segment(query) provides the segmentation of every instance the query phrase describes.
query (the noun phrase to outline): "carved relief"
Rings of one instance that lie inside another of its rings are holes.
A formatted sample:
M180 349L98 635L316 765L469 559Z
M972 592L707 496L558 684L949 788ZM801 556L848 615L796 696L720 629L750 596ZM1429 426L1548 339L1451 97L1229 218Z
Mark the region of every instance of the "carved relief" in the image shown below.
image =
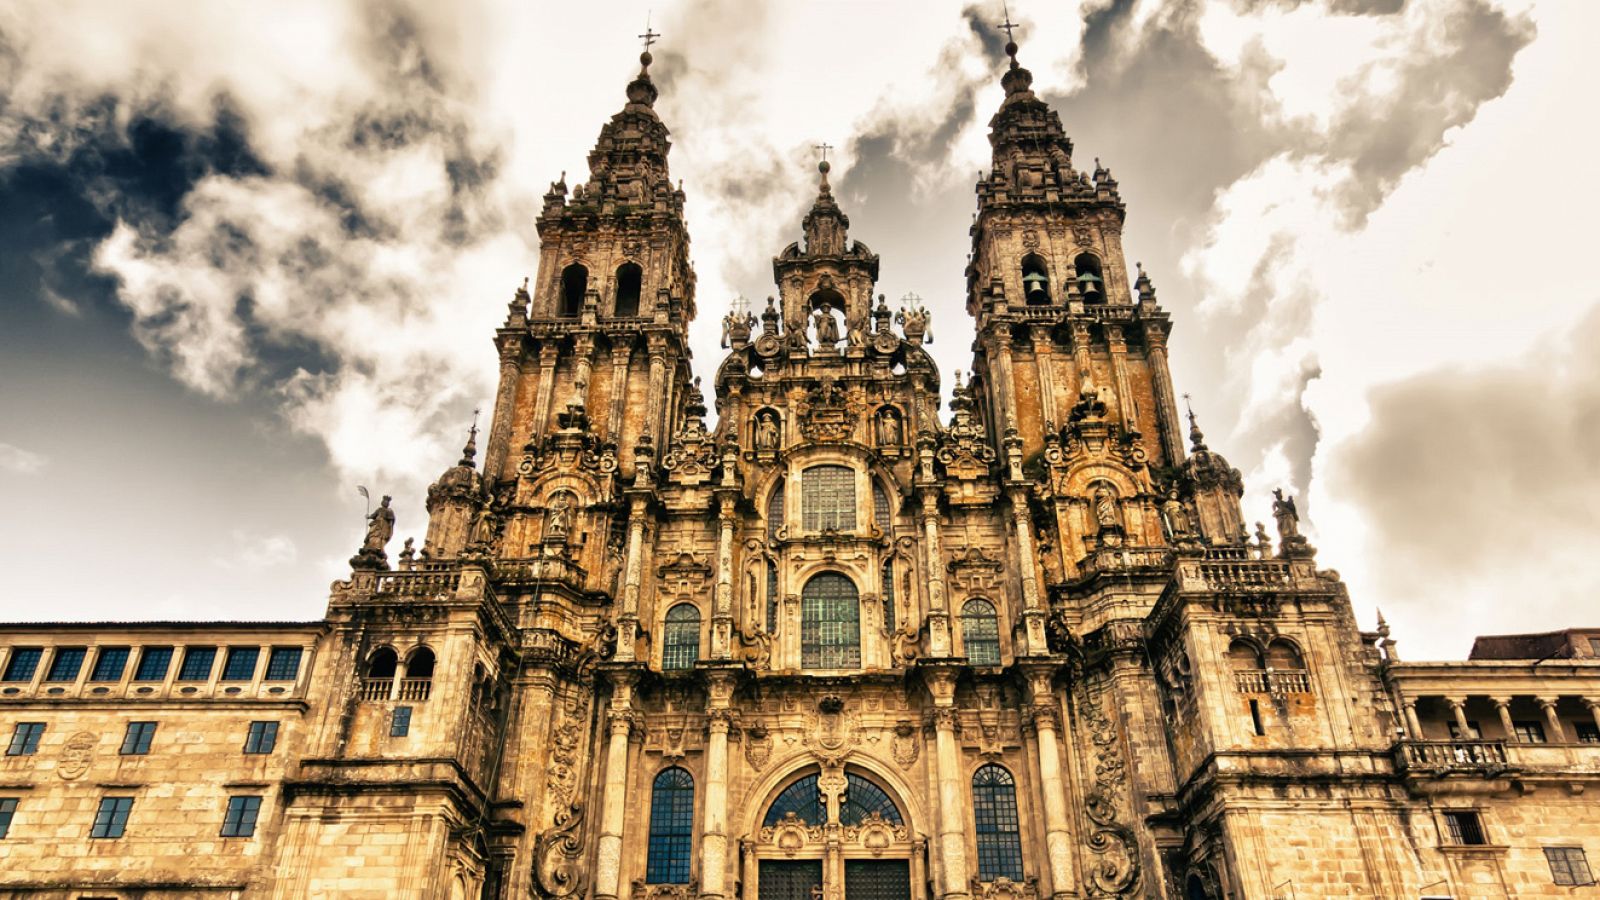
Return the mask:
M843 708L843 703L837 696L824 697L818 705L818 712L807 716L807 726L803 732L804 745L813 752L824 766L839 766L858 742L857 717Z
M79 732L68 739L63 747L56 771L63 780L75 780L85 774L92 765L94 753L100 737L90 732Z
M908 768L914 764L918 758L921 744L921 739L916 729L910 721L902 719L894 727L894 737L891 743L893 759L903 768Z
M1103 677L1083 682L1079 701L1092 746L1094 785L1085 798L1085 814L1092 824L1086 839L1086 846L1097 858L1088 869L1086 885L1090 897L1114 897L1133 895L1139 879L1139 865L1137 845L1132 830L1120 823L1117 797L1121 796L1127 779L1126 764L1119 749L1116 728L1102 708L1101 701L1108 688Z
M581 863L584 852L582 836L583 808L581 803L572 803L557 813L552 827L539 834L536 840L534 850L536 890L540 897L553 898L581 897L585 891L587 868Z
M813 385L797 406L799 428L804 436L813 441L826 442L838 442L852 439L860 414L859 405L850 400L845 389L832 379L825 379L820 383Z
M766 726L761 724L756 724L745 730L745 739L744 743L746 760L754 771L760 772L770 759L772 748L771 736Z

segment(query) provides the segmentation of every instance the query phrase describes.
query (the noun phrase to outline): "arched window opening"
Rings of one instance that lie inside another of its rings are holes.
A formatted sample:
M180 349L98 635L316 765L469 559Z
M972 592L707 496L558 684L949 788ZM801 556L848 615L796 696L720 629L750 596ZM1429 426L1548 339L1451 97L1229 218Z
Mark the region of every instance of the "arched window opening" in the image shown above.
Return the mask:
M362 700L386 700L391 696L394 680L398 670L398 656L392 648L384 647L372 653L368 658L365 678L362 685Z
M1008 770L994 763L981 766L974 775L972 785L978 859L978 880L989 882L1004 877L1018 883L1023 880L1022 858L1014 780Z
M1029 305L1042 305L1051 302L1048 273L1044 260L1035 254L1030 254L1022 259L1022 280L1025 302Z
M631 317L639 315L639 311L642 282L642 269L634 263L625 263L616 271L616 292L614 306L614 315L621 317Z
M698 658L700 630L700 617L697 607L689 603L680 603L670 608L666 614L663 641L663 652L662 669L667 670L691 669Z
M407 657L405 677L401 681L399 699L411 701L427 700L431 692L431 683L435 666L435 656L433 651L426 647L418 647Z
M1103 274L1100 262L1094 255L1088 253L1078 254L1074 261L1077 285L1084 302L1104 302L1105 296Z
M1268 647L1265 662L1272 691L1279 694L1311 692L1309 674L1304 660L1296 646L1289 641L1282 639L1274 639Z
M809 825L824 825L826 818L825 809L820 792L818 774L811 774L792 783L775 798L764 816L763 827L773 826L781 822L792 812L797 821Z
M874 814L891 824L898 826L903 824L903 818L897 806L884 790L869 780L854 773L846 773L847 786L845 795L840 804L840 824L847 826L859 825Z
M1234 676L1236 690L1241 693L1266 693L1268 689L1262 656L1255 645L1246 640L1236 639L1229 646L1228 657Z
M884 624L885 630L892 633L896 627L896 602L894 586L894 568L892 560L884 560L881 571L881 587L880 592L882 600Z
M694 783L691 774L678 766L661 771L655 778L652 791L647 861L646 882L654 884L685 884L689 882L693 829Z
M784 522L785 506L785 482L780 479L769 497L766 513L767 523L767 534L769 540L776 540L780 529Z
M836 465L819 465L806 469L802 474L802 509L803 529L808 532L819 532L827 530L852 531L856 528L856 472L849 467Z
M778 616L779 605L778 586L778 567L774 561L768 560L766 567L766 630L768 634L775 634Z
M825 288L812 294L809 300L809 306L813 313L807 326L814 334L818 346L826 352L834 350L841 339L845 338L845 329L841 326L845 321L845 298L835 290ZM819 311L824 315L816 315Z
M859 598L855 585L845 576L835 573L822 573L812 578L802 591L802 667L818 669L857 668L860 664Z
M581 310L588 283L588 273L586 268L579 264L571 264L562 271L560 307L557 313L563 317L577 317Z
M874 507L874 520L879 530L886 534L892 532L891 509L888 495L880 483L874 480L872 484Z
M998 621L995 607L985 599L972 598L963 605L961 615L961 629L964 649L970 663L975 666L996 666L1001 664Z

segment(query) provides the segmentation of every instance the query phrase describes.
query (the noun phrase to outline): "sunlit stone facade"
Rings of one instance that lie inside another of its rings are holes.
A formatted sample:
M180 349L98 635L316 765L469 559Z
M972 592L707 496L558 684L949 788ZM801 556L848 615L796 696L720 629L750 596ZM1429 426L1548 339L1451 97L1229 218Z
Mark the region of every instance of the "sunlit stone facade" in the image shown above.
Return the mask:
M977 332L972 367L944 412L927 313L913 302L893 310L875 290L879 257L854 238L823 174L800 240L773 257L774 296L723 319L726 354L710 375L714 430L686 346L696 302L682 192L667 176L668 141L646 61L621 110L602 129L581 184L553 183L539 215L538 275L514 296L497 335L501 379L480 458L477 435L428 493L424 545L388 554L392 517L381 511L319 623L10 626L0 647L0 894L31 897L674 898L1184 898L1568 896L1599 848L1600 661L1583 633L1536 663L1501 644L1464 663L1400 663L1386 629L1361 632L1337 574L1318 569L1290 498L1278 499L1276 542L1242 518L1240 476L1181 415L1166 360L1171 321L1120 246L1125 210L1109 171L1076 169L1063 127L1013 61L990 129L995 161L978 183L966 301Z

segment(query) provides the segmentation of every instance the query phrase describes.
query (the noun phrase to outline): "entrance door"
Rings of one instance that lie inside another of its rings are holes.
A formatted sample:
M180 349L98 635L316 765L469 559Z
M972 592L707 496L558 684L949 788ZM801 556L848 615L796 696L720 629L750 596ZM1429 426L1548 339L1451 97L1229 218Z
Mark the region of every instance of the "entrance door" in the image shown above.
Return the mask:
M759 868L759 900L811 900L820 894L823 880L821 860L761 860Z
M905 860L845 860L845 900L910 900L909 862Z

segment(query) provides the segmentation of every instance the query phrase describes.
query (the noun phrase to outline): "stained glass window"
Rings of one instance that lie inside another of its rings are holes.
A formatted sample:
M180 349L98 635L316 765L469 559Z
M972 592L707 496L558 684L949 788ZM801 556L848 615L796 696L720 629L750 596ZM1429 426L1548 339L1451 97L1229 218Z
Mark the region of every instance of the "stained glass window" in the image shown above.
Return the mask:
M824 573L811 578L802 592L802 626L801 631L802 667L826 669L851 668L860 666L860 633L858 591L849 579L837 573Z
M776 563L769 560L767 564L766 581L766 631L770 634L775 634L778 616L779 603L778 588L778 569Z
M769 540L775 540L784 521L785 483L780 480L769 497L767 508L767 532Z
M1018 882L1024 880L1014 779L1006 769L996 764L987 764L978 769L973 778L973 800L978 856L978 879L986 882L1005 877Z
M891 560L885 560L882 567L881 590L881 596L883 607L884 626L887 630L892 632L896 626L894 582L894 568Z
M809 825L825 824L825 813L818 784L818 775L813 774L802 778L785 788L774 800L764 817L763 826L772 826L783 820L792 811L798 821Z
M979 598L967 600L961 609L961 628L964 648L970 663L976 666L995 666L1001 663L998 622L994 606L987 601Z
M865 778L852 773L846 773L847 784L846 793L840 805L840 823L844 825L857 825L876 812L884 821L896 825L903 825L903 819L896 805L882 788Z
M891 509L887 494L880 483L874 480L872 486L874 505L874 517L875 523L880 530L887 534L892 530Z
M856 503L855 498L856 472L846 466L822 465L805 469L802 480L802 507L803 529L808 532L818 532L826 530L853 531L856 526Z
M700 624L698 609L690 603L681 603L670 608L665 618L662 668L668 670L691 669L698 657Z
M694 783L691 775L685 769L674 767L661 771L654 781L651 803L646 883L659 884L687 884L689 880L693 825Z

